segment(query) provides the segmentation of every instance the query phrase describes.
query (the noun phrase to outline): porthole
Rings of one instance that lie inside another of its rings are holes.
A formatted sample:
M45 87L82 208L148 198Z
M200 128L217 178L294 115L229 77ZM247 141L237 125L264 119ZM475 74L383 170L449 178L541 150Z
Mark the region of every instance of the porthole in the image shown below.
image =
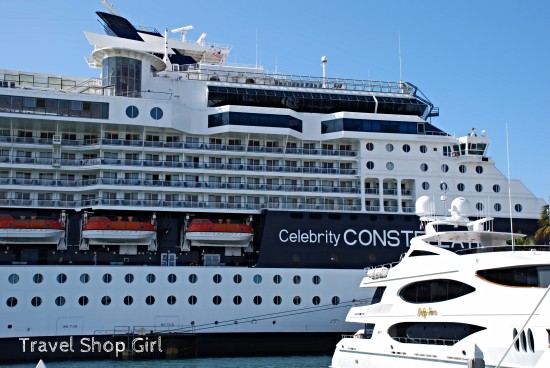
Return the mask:
M133 283L134 279L134 275L129 273L127 274L126 274L124 278L126 283Z
M410 145L406 144L405 143L402 147L403 151L407 153L410 152Z
M176 302L176 297L173 295L171 295L167 297L167 304L172 305L174 305Z
M493 186L493 190L495 193L499 193L501 189L500 186L501 185L496 184L494 185Z
M162 109L158 107L154 107L150 112L151 117L155 120L158 120L162 118L163 117L163 113Z
M428 169L428 165L426 163L422 163L420 166L421 171L426 172Z
M374 147L373 143L370 142L366 144L366 149L369 151L373 151Z
M253 301L255 305L260 305L262 302L262 297L257 295L258 296L254 296Z
M527 341L525 333L525 331L522 331L520 334L520 345L523 351L527 352Z
M460 165L459 168L460 173L466 173L467 169L465 165Z
M61 273L62 274L58 274L56 278L57 282L61 284L66 282L67 280L67 276L65 274Z
M6 301L7 306L11 308L11 307L15 307L17 304L18 303L17 298L13 297L9 297Z
M514 208L516 212L522 212L522 205L520 204L515 204Z
M280 305L282 302L282 297L280 296L275 296L273 299L273 303L276 305Z
M339 305L340 303L340 298L338 296L334 296L331 301L333 305Z
M238 295L234 297L233 300L234 304L236 305L240 305L242 303L242 299L240 295L239 297Z
M428 182L423 182L422 185L421 184L423 190L429 190L430 186Z
M89 274L85 273L80 275L80 279L81 283L88 283L90 280L90 278Z
M442 164L441 167L441 171L444 172L448 172L449 168L447 164Z
M188 299L188 303L191 305L195 305L197 302L197 297L194 295L190 295Z
M146 301L145 299L147 305L153 305L155 303L155 299L154 296L150 295L146 297Z
M42 299L40 297L36 296L31 299L31 305L35 307L37 307L41 305L42 301Z
M111 297L109 296L103 296L101 299L101 301L102 305L107 306L111 304Z
M275 275L273 278L273 282L276 284L280 284L282 281L282 277L279 275Z
M82 296L78 299L78 303L82 306L83 306L87 305L89 300L87 296Z
M198 279L197 275L195 274L190 274L188 278L189 282L192 283L196 283Z
M477 192L481 192L483 190L483 186L481 184L477 184L475 185L475 189Z
M235 274L237 275L234 275L233 279L234 283L238 284L242 282L242 276L239 274Z
M107 273L103 275L102 279L104 283L110 283L112 280L112 275L108 273Z
M389 143L387 144L386 145L386 149L388 152L392 152L394 148L393 144Z
M33 276L33 282L37 284L38 284L42 283L43 279L43 275L39 273L38 273Z
M319 305L320 303L320 297L318 296L314 296L312 299L312 303L315 305Z
M135 118L139 115L139 111L137 107L132 105L131 105L126 108L126 115L130 118Z
M146 279L147 282L150 283L154 283L156 280L156 276L154 274L150 273L151 274L147 274Z
M255 276L254 274L253 280L255 284L260 284L262 281L262 276L258 274L256 274Z
M222 276L219 274L215 274L213 277L213 279L214 283L219 284L222 280Z
M366 164L367 169L372 170L374 167L374 162L370 161L369 160Z
M295 275L293 278L293 283L296 284L300 284L301 282L301 277L299 275Z
M14 284L16 284L19 280L19 275L15 274L10 274L8 278L9 283Z
M494 206L494 210L498 212L501 211L502 207L500 203L495 203Z
M476 203L476 208L478 211L482 211L483 209L483 203L479 202Z
M419 147L421 153L426 153L427 151L427 146L423 145L421 145L420 148Z
M483 173L483 167L478 165L477 167L476 165L476 173L481 174Z
M440 190L444 191L445 193L448 189L448 187L447 183L443 182L441 182L440 185Z
M393 162L387 162L386 165L387 170L392 170L394 169L394 165Z
M124 304L129 306L129 305L133 304L133 297L131 296L125 296L123 300Z
M293 304L296 305L300 305L301 303L301 297L299 296L295 296L293 299Z
M216 306L217 305L221 304L222 300L221 296L217 295L213 297L213 302Z
M62 296L58 296L55 300L55 304L58 306L63 306L65 303L65 298Z
M177 280L177 276L174 274L169 274L167 278L168 282L171 283L175 283Z
M462 183L458 183L457 186L457 190L462 192L463 191L465 190L465 185Z
M316 285L318 285L321 281L321 280L320 276L316 275L314 277L313 275L312 282Z

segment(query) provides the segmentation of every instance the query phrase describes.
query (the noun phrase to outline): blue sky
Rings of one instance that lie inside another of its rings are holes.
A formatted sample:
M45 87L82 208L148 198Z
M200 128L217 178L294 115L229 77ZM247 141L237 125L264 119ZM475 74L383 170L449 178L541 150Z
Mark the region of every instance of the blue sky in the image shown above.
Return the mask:
M299 75L321 75L320 56L328 56L327 75L334 77L399 81L399 37L401 45L403 79L416 85L440 110L440 117L433 120L436 126L455 135L467 134L474 126L478 131L485 130L491 139L489 152L503 173L507 175L506 130L508 125L511 178L521 179L534 194L548 201L550 187L550 1L541 0L515 1L459 1L429 0L406 1L354 0L329 1L299 0L257 1L249 0L178 1L110 0L116 9L134 24L154 27L161 31L192 24L196 28L187 35L194 40L204 31L208 34L206 41L233 45L230 63L251 64L260 63L266 70ZM106 11L99 0L2 1L2 20L0 24L0 69L7 69L79 76L97 77L100 71L88 68L84 59L92 50L82 31L103 33L94 11Z

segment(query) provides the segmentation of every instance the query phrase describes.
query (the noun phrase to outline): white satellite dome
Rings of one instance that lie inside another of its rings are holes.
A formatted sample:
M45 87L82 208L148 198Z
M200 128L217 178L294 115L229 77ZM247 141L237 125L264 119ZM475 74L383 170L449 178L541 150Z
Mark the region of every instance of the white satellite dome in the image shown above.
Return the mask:
M435 208L433 200L428 196L421 196L416 200L415 205L415 210L417 215L420 216L424 215L433 214Z
M462 197L458 197L452 201L450 211L452 216L459 216L466 217L470 215L471 215L471 207L469 202L466 198Z

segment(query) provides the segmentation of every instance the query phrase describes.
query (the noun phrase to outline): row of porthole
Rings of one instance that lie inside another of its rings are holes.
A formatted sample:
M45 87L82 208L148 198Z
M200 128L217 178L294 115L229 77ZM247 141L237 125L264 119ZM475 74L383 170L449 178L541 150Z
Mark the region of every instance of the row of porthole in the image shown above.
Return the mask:
M8 297L6 301L6 305L11 308L17 306L19 300L15 297ZM35 307L42 305L42 297L36 296L31 299L31 305ZM57 306L61 306L65 305L66 301L65 297L61 296L55 297L55 303ZM89 298L86 296L79 296L78 301L79 305L86 306L89 302ZM110 296L103 296L101 299L101 304L107 306L111 304L112 300ZM132 305L135 299L131 296L127 295L123 299L124 305ZM145 298L145 303L148 305L153 305L156 300L154 296L150 295ZM194 295L188 296L188 302L191 306L197 304L198 298ZM173 295L168 296L166 301L168 305L174 305L176 302L176 297ZM263 298L258 295L253 297L253 302L256 306L262 304ZM214 305L218 305L222 303L222 297L218 295L213 297L212 301ZM294 296L292 300L294 305L300 305L303 299L299 296ZM281 296L275 296L272 302L276 305L282 304L283 300ZM238 295L233 298L233 303L239 306L242 302L242 297ZM312 299L312 305L319 305L322 299L318 296L314 296ZM336 305L340 304L340 299L337 295L331 298L331 304Z
M136 106L132 105L131 105L126 108L126 115L130 118L136 118L139 114L139 110ZM163 113L162 109L158 107L155 107L150 110L150 115L154 120L158 120L162 118L163 117Z
M371 141L366 144L366 148L369 152L374 150L374 145ZM395 149L394 148L393 144L389 143L385 146L387 152L391 152ZM410 152L411 148L409 144L403 144L402 148L404 152ZM428 149L426 145L420 145L419 149L421 153L425 153L429 150Z
M19 275L14 273L8 276L8 281L12 284L16 284L20 279ZM66 274L61 273L56 276L57 282L61 284L67 282L68 278ZM44 279L44 275L38 273L33 276L33 282L37 284L42 283ZM88 283L91 278L89 274L84 273L80 275L80 283ZM105 283L111 283L113 278L111 274L107 273L102 275L102 281ZM128 273L124 277L125 283L133 283L135 278L133 274ZM154 283L156 280L156 275L151 273L152 274L147 274L145 278L148 283ZM233 277L233 282L237 284L241 283L243 279L242 275L236 273ZM221 274L215 274L212 279L214 283L221 283L223 278ZM175 283L178 277L174 274L169 274L166 279L170 283ZM199 277L195 274L190 274L187 279L191 283L196 283ZM254 283L259 284L263 281L263 277L257 273L253 278ZM279 285L282 281L282 276L278 275L273 275L273 282ZM294 275L292 279L294 284L300 284L302 279L300 275ZM316 275L312 277L313 284L317 285L320 284L321 280L320 276Z
M427 172L429 167L427 163L423 163L421 164L420 165L420 170L424 172ZM366 164L367 169L372 170L374 169L375 165L373 161L368 161ZM393 162L387 162L386 165L386 169L389 170L393 170L395 166ZM478 174L482 174L484 170L483 167L478 165L475 170ZM462 173L465 173L467 170L465 165L460 165L458 170ZM443 164L441 168L442 172L448 172L449 168L447 164Z

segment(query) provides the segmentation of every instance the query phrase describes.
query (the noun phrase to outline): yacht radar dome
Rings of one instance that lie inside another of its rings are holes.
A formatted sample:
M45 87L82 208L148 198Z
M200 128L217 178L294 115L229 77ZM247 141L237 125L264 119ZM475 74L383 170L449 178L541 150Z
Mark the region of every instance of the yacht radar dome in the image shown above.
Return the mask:
M427 196L421 196L416 200L415 205L415 210L417 215L420 216L429 215L434 213L434 203L431 197Z
M471 215L471 207L469 202L466 198L462 197L458 197L451 202L451 207L450 212L452 216L465 217Z

